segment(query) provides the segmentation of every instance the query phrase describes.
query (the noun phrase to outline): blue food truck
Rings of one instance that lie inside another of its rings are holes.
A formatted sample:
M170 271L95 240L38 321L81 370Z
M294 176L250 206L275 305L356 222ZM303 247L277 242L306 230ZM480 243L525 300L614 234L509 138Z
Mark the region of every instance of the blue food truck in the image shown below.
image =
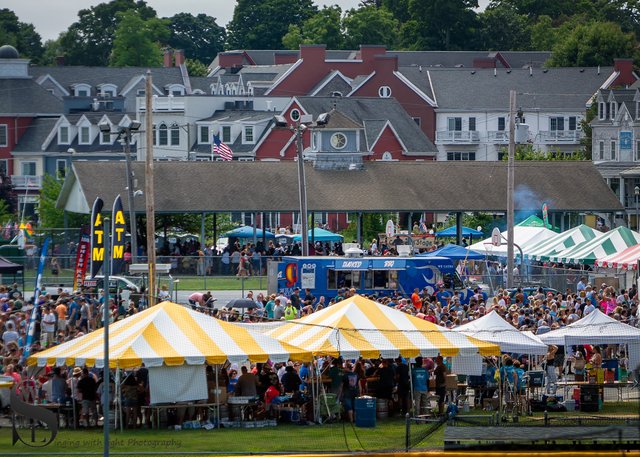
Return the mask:
M341 288L355 288L359 294L368 294L389 295L396 291L409 296L416 287L421 290L426 286L430 294L434 293L440 284L444 284L447 290L459 292L461 303L467 303L474 292L465 287L457 273L452 259L442 257L324 257L311 256L307 257L283 257L271 271L277 274L277 285L273 284L278 290L288 295L297 287L311 290L315 296L324 296L328 299L335 297Z

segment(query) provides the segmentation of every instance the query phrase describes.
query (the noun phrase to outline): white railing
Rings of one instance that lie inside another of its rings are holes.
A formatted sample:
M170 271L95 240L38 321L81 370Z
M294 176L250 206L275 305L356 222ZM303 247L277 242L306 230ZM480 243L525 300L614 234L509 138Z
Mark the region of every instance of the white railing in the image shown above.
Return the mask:
M583 137L583 132L576 130L558 130L554 131L540 131L539 133L540 143L579 143L581 138Z
M480 140L480 135L478 131L452 131L447 130L443 131L436 131L436 143L478 143Z
M185 103L182 97L176 98L178 97L169 96L165 97L153 97L153 111L184 111L185 107Z
M16 189L31 189L38 190L42 188L42 184L43 176L34 176L16 175L12 175L11 180L12 186Z
M507 131L488 131L487 134L488 142L493 143L505 143L505 144L509 142L509 132Z

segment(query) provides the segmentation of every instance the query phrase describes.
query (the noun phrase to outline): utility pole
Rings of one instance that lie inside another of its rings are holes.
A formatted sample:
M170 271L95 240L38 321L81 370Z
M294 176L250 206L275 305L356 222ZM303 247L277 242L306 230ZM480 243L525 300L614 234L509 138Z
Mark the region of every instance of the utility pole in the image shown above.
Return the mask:
M509 125L509 142L508 157L507 180L507 271L507 288L514 287L514 211L514 167L516 143L515 135L516 99L516 94L515 90L510 90Z
M303 131L303 126L299 121L295 127L297 149L298 171L299 196L300 204L300 214L302 243L302 256L309 256L308 233L308 220L307 205L306 184L304 167L302 135Z
M151 71L147 69L145 90L146 138L145 173L146 224L147 244L148 273L149 275L148 302L148 307L155 306L156 297L155 290L155 278L156 274L155 270L156 260L155 233L155 218L154 185L153 158L153 133L152 80Z

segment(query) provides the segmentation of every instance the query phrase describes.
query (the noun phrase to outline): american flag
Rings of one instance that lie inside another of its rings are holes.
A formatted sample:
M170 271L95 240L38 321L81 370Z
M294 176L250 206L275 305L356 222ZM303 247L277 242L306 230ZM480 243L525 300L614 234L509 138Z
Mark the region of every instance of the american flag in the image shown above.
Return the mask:
M213 136L212 153L214 154L218 154L222 160L227 161L231 161L233 157L233 152L230 147L220 140L219 136L214 134Z
M421 233L427 233L428 231L428 229L425 222L426 222L425 220L424 213L421 214L421 215L419 228Z

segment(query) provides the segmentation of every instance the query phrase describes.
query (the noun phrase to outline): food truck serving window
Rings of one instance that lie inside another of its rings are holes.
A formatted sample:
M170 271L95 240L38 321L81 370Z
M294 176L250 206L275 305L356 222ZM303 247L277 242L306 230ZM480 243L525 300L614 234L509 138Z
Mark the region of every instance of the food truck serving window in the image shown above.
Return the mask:
M327 283L327 287L329 290L333 289L337 289L345 287L357 289L361 287L361 271L354 271L334 270L330 269L327 270L328 278Z
M398 272L395 270L370 270L365 273L365 280L364 285L366 289L397 289Z

